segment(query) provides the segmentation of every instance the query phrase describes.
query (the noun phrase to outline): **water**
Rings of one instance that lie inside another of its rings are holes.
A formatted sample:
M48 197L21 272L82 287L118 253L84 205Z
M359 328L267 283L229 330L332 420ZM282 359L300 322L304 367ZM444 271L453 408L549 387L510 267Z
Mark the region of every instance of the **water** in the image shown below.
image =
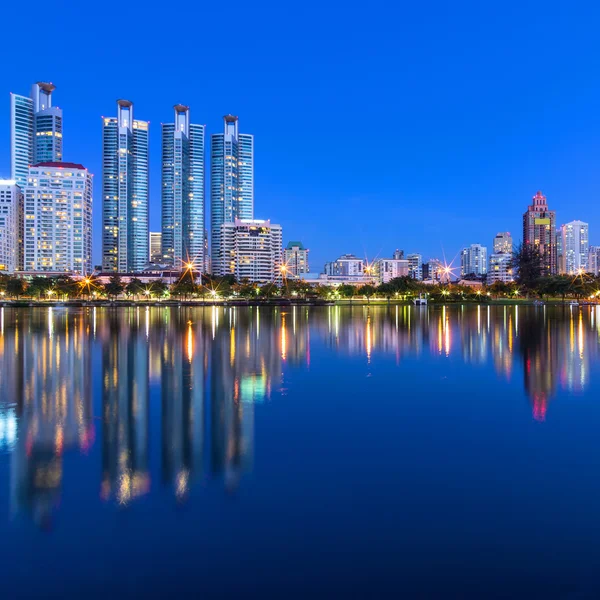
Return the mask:
M0 309L0 569L2 598L238 597L481 598L599 598L600 553L600 307L361 307L348 308L194 308Z

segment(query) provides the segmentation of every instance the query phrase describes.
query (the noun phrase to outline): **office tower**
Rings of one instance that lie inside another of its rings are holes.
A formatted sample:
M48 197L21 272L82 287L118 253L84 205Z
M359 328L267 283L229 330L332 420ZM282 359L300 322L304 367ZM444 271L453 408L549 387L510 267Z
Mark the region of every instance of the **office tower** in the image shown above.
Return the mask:
M309 250L305 248L301 242L289 242L287 246L284 250L284 264L287 270L288 276L300 277L304 274L309 272L308 254Z
M149 262L155 264L162 264L163 260L162 249L162 236L161 232L149 232Z
M237 219L251 221L254 217L254 189L253 176L254 166L253 135L238 133L238 118L228 114L224 118L224 133L211 135L211 250L212 272L216 275L222 275L228 270L220 254L222 246L220 237L223 223L232 223Z
M149 241L148 226L149 193L148 146L149 122L134 119L132 102L125 100L117 100L117 118L103 118L103 207L102 270L108 272L141 272L148 262L148 247Z
M364 274L365 268L365 261L352 254L344 254L335 261L326 263L324 270L325 274L329 276L359 276Z
M205 126L190 123L189 107L181 105L174 105L174 123L162 124L162 253L164 261L177 268L183 268L185 263L193 262L197 270L204 271L205 200L204 191L205 170L204 163Z
M373 274L378 284L386 283L395 278L408 276L409 272L409 260L393 258L391 259L378 259L373 266Z
M21 188L17 185L15 180L0 180L0 273L5 273L12 274L20 267L19 262L19 253L21 237L19 229L20 221L22 224L22 203L23 199Z
M23 189L26 185L29 167L35 163L44 162L57 162L62 160L62 110L52 106L52 93L56 87L50 83L38 82L32 86L31 92L29 97L19 95L11 93L11 178L16 180L18 185Z
M563 274L566 272L565 259L563 248L562 228L557 228L555 235L556 250L557 260L557 271L559 274Z
M442 277L444 270L444 266L440 260L435 258L430 258L429 262L422 265L423 273L423 279L433 281L440 281Z
M600 273L600 246L590 246L588 254L588 266L587 271L592 274L596 276Z
M92 176L85 167L79 164L63 162L45 162L32 166L29 170L28 184L24 191L24 271L68 272L84 275L92 272Z
M419 280L423 280L422 261L422 255L415 253L407 255L406 257L409 262L409 276L414 279Z
M495 253L490 256L489 267L487 274L487 284L492 284L498 281L509 283L513 281L512 256L511 254L503 253Z
M402 250L396 249L393 255L393 257L395 260L399 260L404 259L404 251Z
M221 227L221 254L224 258L225 270L223 275L234 275L238 281L247 280L251 282L280 282L282 278L282 230L280 225L273 224L268 220L243 220L237 219L232 223L224 223Z
M583 272L587 272L588 266L589 238L589 224L578 220L576 220L561 226L560 230L561 234L561 246L559 272L571 275Z
M555 274L557 271L557 263L556 240L555 234L556 226L556 217L555 212L549 210L546 198L539 190L533 198L533 202L523 216L523 240L524 248L536 248L540 253L542 265L542 274L547 275Z
M479 244L471 244L470 246L463 249L461 253L461 277L471 276L482 277L487 274L487 248Z
M513 248L513 241L510 232L500 232L495 235L493 246L493 254L512 254Z

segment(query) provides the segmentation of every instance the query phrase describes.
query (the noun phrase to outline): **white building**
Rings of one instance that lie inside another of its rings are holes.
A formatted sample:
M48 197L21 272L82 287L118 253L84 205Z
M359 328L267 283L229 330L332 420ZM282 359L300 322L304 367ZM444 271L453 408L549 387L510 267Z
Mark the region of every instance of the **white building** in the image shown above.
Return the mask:
M327 263L325 265L325 274L329 276L354 276L363 275L365 266L364 260L359 258L352 254L346 254L339 257L336 261Z
M489 265L489 269L487 273L487 284L492 284L497 281L508 283L514 281L512 265L512 255L505 253L495 253L490 256Z
M280 282L282 278L282 229L280 225L273 224L268 220L243 220L237 219L233 222L221 224L221 252L222 262L220 270L224 275L234 275L238 282L246 279L252 282Z
M587 271L592 274L597 276L600 272L600 246L590 246L588 254L588 264Z
M386 283L395 278L408 276L409 272L409 261L406 259L394 259L380 259L375 262L373 266L373 276L378 284Z
M295 241L293 242L289 242L284 250L284 264L289 275L296 277L301 277L305 274L309 273L308 250L303 246L302 242Z
M513 248L513 241L510 232L500 232L496 234L493 243L493 254L512 254Z
M461 277L472 275L479 277L486 275L487 271L487 248L479 244L471 244L470 246L463 249L461 253Z
M11 274L15 272L19 267L19 251L20 239L19 230L20 216L22 209L22 202L23 198L21 188L17 185L15 180L0 180L0 272Z
M155 264L163 264L162 243L162 232L149 232L149 262Z
M559 273L572 275L577 273L581 270L586 273L588 267L589 237L589 224L578 220L576 220L561 226L561 253L559 257Z
M421 254L414 253L412 254L408 254L406 257L409 263L409 276L414 279L419 280L423 280L423 272L422 265L423 263Z
M27 185L24 192L24 271L47 272L67 272L84 275L92 272L92 176L85 167L79 164L63 162L44 162L30 167Z

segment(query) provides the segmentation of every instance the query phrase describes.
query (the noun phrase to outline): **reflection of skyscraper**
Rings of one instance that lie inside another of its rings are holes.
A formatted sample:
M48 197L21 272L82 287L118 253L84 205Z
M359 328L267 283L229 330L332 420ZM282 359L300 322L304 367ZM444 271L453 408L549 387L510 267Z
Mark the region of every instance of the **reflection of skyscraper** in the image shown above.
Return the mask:
M162 349L162 453L163 475L166 481L173 485L177 498L182 498L187 494L191 481L201 473L203 465L204 435L204 349L201 344L201 336L191 323L179 326L183 319L179 319L178 323L171 326L177 337L173 343L164 343Z
M103 468L102 497L107 499L113 494L119 503L124 504L148 492L150 484L148 468L148 397L149 353L147 340L137 309L107 314L106 338L103 344Z

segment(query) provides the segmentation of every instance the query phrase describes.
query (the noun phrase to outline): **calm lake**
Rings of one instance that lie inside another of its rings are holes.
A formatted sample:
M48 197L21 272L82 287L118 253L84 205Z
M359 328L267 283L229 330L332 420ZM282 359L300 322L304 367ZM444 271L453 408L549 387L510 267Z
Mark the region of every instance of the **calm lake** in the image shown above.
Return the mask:
M454 306L227 308L0 308L0 567L2 598L321 598L600 598L600 307Z

